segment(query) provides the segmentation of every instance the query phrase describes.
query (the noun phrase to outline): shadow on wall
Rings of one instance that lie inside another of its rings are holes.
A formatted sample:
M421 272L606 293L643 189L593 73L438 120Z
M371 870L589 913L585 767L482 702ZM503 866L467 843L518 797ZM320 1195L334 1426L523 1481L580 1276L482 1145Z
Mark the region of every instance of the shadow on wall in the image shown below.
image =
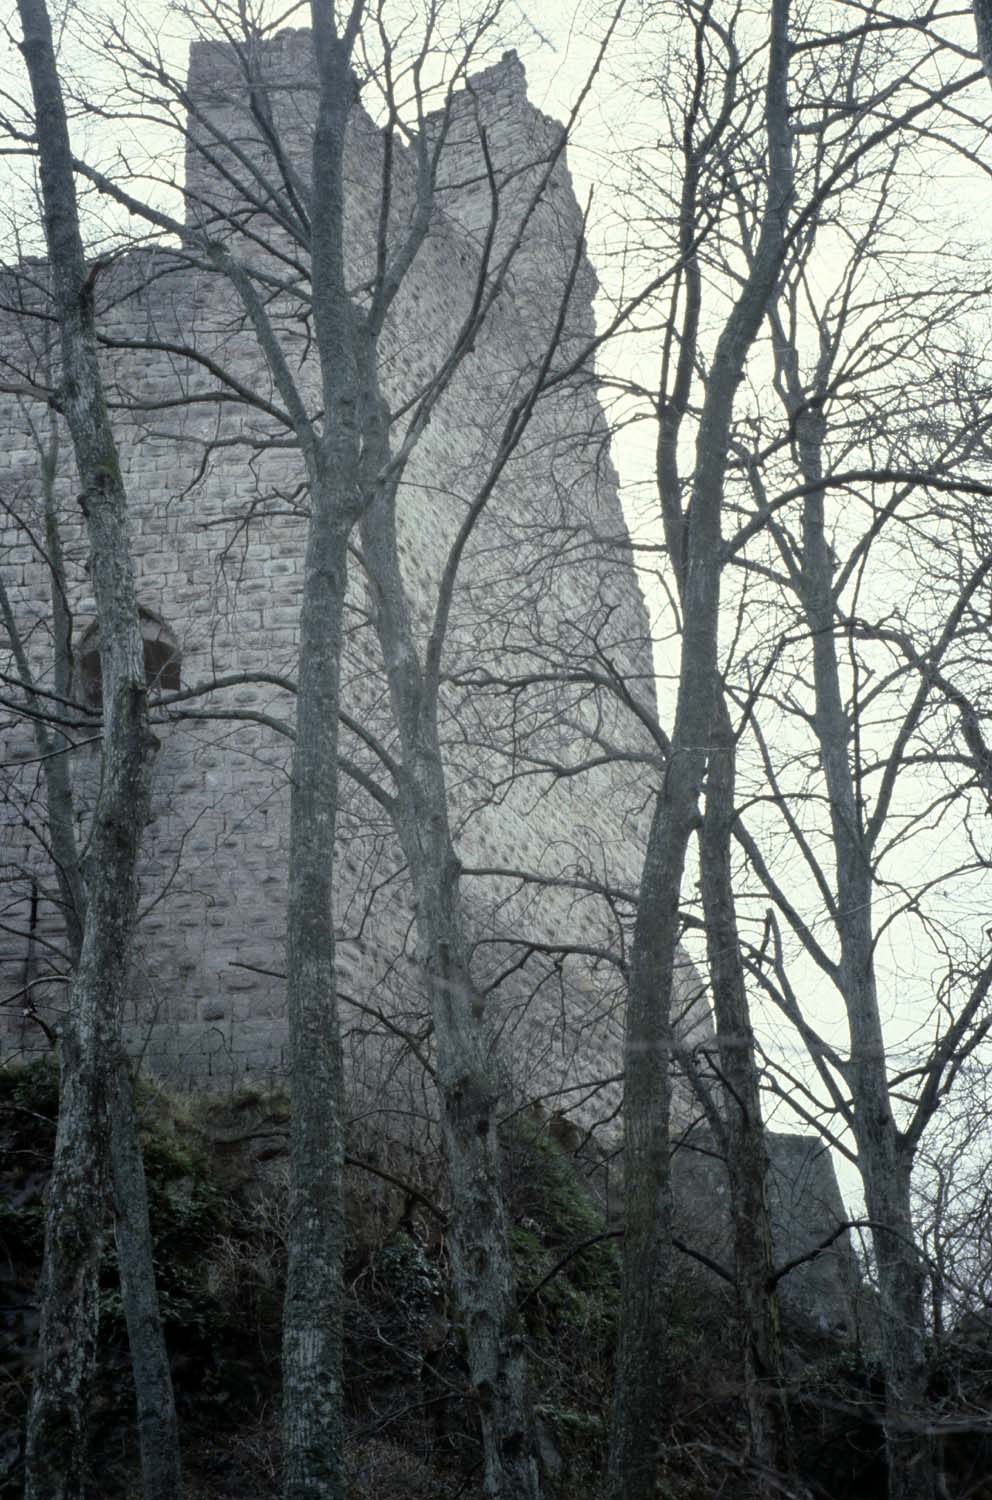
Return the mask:
M828 1149L814 1136L770 1133L767 1138L769 1160L768 1197L773 1229L776 1267L813 1252L848 1218ZM697 1130L685 1138L672 1159L677 1233L684 1242L730 1268L733 1262L728 1173L711 1137ZM853 1336L856 1320L857 1266L847 1230L826 1248L785 1275L778 1286L785 1314L825 1335Z

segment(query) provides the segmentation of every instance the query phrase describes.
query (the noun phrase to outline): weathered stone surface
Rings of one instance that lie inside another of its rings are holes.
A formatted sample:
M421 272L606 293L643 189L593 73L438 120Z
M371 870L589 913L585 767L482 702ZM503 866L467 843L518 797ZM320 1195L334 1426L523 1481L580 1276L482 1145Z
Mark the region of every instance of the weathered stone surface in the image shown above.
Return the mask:
M617 917L639 880L654 770L628 757L564 777L538 768L597 760L607 742L628 755L652 749L646 733L611 694L557 683L525 698L456 684L465 674L613 670L646 705L654 702L650 625L636 576L594 379L579 373L542 399L468 549L456 594L446 665L445 714L449 780L465 868L516 870L559 882L545 888L510 876L466 876L481 984L511 967L523 944L617 947ZM276 398L232 288L173 248L131 250L97 277L105 360L132 513L132 543L148 637L175 643L184 688L233 674L294 674L307 502L301 464L276 421L257 408L202 400L218 382L182 350L192 345L265 400ZM192 719L161 714L152 821L146 833L139 949L124 1035L147 1068L196 1088L278 1081L288 1052L283 983L289 740L251 718ZM529 365L543 350L577 253L582 219L563 158L530 220L503 292L415 452L402 489L400 552L425 641L444 560ZM495 255L508 246L561 129L528 102L522 64L510 53L455 103L430 236L408 275L383 339L386 395L396 411L433 375L472 299L491 202L474 111L484 123L503 198ZM356 1113L398 1134L422 1132L435 1110L418 1068L403 1060L402 1031L430 1046L412 951L410 898L391 833L376 805L346 783L338 869L339 980ZM616 1142L620 1098L622 981L608 963L536 954L488 998L508 1097L537 1098ZM28 986L39 1015L56 1027L63 998L62 924L39 829L40 785L30 732L3 725L5 873L0 972L6 996ZM46 439L46 403L27 394L0 396L0 482L6 507L0 522L0 568L38 684L51 686L50 582L43 554L39 438ZM189 83L212 159L187 151L190 221L238 207L220 173L228 139L259 164L266 159L228 48L202 43L193 49ZM773 1140L772 1196L782 1256L797 1253L842 1211L828 1159L815 1142L787 1136ZM0 336L18 383L47 387L54 357L41 263L2 274ZM295 165L306 174L315 98L307 32L287 30L264 47L275 116ZM388 700L367 621L367 588L354 568L343 700L355 720L390 744ZM375 239L383 138L356 109L349 148L347 221L349 266L358 285ZM56 477L82 695L92 604L76 482L64 457ZM722 1166L677 1156L682 1199L712 1251L724 1235ZM191 706L293 722L293 696L267 681L220 689ZM844 1320L840 1250L789 1279L804 1305L823 1301L833 1322ZM576 352L594 333L595 274L579 252L562 349ZM0 1010L0 1045L9 1053L48 1049L48 1037L19 1001ZM317 371L290 303L279 331L307 399L318 406ZM92 733L74 730L73 775L82 811L95 797L100 762ZM711 1030L698 978L687 961L682 976L680 1029L685 1039ZM415 161L401 149L393 169L393 198L399 220L413 205ZM577 879L614 889L616 905L561 883ZM267 226L241 214L238 250L266 260L243 232ZM348 735L347 751L375 772L369 751Z
M825 1334L841 1336L854 1334L859 1276L848 1232L842 1231L829 1245L825 1243L848 1219L828 1149L815 1137L793 1134L771 1134L767 1137L769 1161L767 1188L777 1268L801 1261L779 1281L779 1294L786 1313ZM690 1247L699 1248L729 1269L733 1264L727 1169L707 1132L690 1132L673 1155L673 1180L676 1203L677 1232Z
M272 385L230 286L169 248L125 254L97 278L109 387L116 407L147 637L176 642L183 687L235 673L294 674L306 500L301 463L275 421L253 408L196 400L217 387L211 372L181 352L189 342L266 400ZM148 1067L200 1086L278 1073L286 1056L282 984L289 742L259 722L171 717L160 725L153 820L146 834L143 880L146 909L126 1034ZM455 601L446 665L448 675L614 668L647 703L654 694L649 625L634 570L595 382L582 373L542 399L469 547ZM627 752L649 748L635 720L608 694L552 684L525 700L452 684L445 689L450 784L464 866L590 879L632 893L639 878L651 771L631 761L600 765L572 779L537 773L536 757L566 765L597 754L604 740ZM580 248L581 217L563 160L556 167L484 331L437 409L403 481L400 553L425 639L447 550L492 456L507 413L554 325L566 276L579 255L563 351L578 350L593 333L595 277ZM497 256L515 234L561 128L529 105L520 61L510 53L454 105L432 229L405 282L384 338L385 384L394 410L412 398L451 345L474 290L490 203L474 109L485 123L502 193ZM397 1064L397 1035L347 996L415 1032L421 1029L416 968L407 954L411 911L394 841L375 806L346 787L337 919L341 986L356 1097L376 1101L385 1075L415 1114L426 1111L414 1073ZM491 994L494 1036L517 1095L571 1088L564 1100L587 1122L614 1115L619 1098L620 981L608 964L538 955ZM509 967L521 943L613 945L616 922L600 897L482 875L465 879L477 931L476 969L483 980ZM22 820L37 810L37 767L17 776L7 811L11 867L3 959L7 991L58 968L61 926L42 849ZM189 86L201 109L197 131L211 156L187 152L190 220L237 207L222 176L227 140L260 164L265 158L229 48L200 43L192 51ZM287 31L264 47L276 117L296 166L306 173L315 100L307 32ZM5 517L3 573L40 682L50 681L47 569L29 534ZM39 531L39 403L7 397L0 402L0 471L11 510ZM382 135L357 110L349 141L348 258L357 283L373 245L382 167ZM348 712L388 743L391 729L365 611L366 588L355 568L344 696ZM67 464L57 478L79 661L94 658L84 536ZM265 682L222 690L190 706L293 720L292 696ZM39 386L48 380L47 325L6 314L3 334ZM289 317L280 332L306 397L317 405L317 371ZM392 197L399 222L412 208L415 164L408 149L395 162ZM94 798L100 762L92 743L72 755L81 805ZM4 303L43 305L42 266L34 286L9 272ZM33 1021L20 1026L7 1010L7 1044L28 1050L49 1045ZM260 261L266 255L243 235L267 224L240 218L236 248ZM38 987L31 993L56 1022L61 989ZM6 759L33 754L23 729L10 732ZM373 770L370 754L354 741L347 750ZM687 967L686 998L699 986Z

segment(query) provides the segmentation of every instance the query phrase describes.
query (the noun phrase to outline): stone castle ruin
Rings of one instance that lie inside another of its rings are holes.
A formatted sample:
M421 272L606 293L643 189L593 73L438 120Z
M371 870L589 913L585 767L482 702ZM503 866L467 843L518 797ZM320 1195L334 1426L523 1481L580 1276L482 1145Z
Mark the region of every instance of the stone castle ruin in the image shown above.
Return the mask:
M153 815L146 836L128 1044L148 1068L193 1087L277 1079L287 1055L283 968L290 742L307 501L303 475L254 335L228 281L195 255L187 242L113 256L94 278L107 379L133 518L132 539L157 737ZM621 951L644 851L655 748L636 711L654 704L651 643L593 376L580 364L544 394L473 535L455 588L443 701L448 780L476 945L474 958L509 1096L614 1133L621 1099L622 975L602 954ZM429 234L402 287L383 338L385 399L401 414L434 374L477 291L496 184L500 196L493 259L523 236L484 329L437 407L403 481L400 517L401 561L425 640L447 554L513 405L565 309L560 369L594 336L595 276L580 249L583 221L562 156L532 212L533 194L560 142L560 127L529 104L521 62L509 53L453 101ZM70 762L77 821L83 831L98 785L99 654L73 470L46 399L55 355L41 262L3 272L0 571L4 587L3 681L31 680L64 708L57 746ZM346 730L336 922L344 1035L356 1109L394 1127L431 1109L409 1045L430 1046L412 947L410 897L395 839L375 794L391 739L387 689L377 662L368 588L355 558L342 680ZM303 390L319 404L309 325L293 292L292 248L267 189L277 170L232 48L202 42L191 49L186 224L204 227L273 275L268 311ZM48 1049L66 995L65 927L44 835L38 745L24 716L5 711L3 732L4 912L0 933L3 1050L21 1056ZM259 50L275 127L292 170L306 176L316 101L308 32L287 30ZM787 1137L780 1147L779 1221L791 1244L809 1242L844 1210L820 1143ZM356 107L348 141L346 227L349 272L360 289L375 239L384 169L382 132ZM710 1035L701 983L687 961L682 971L680 1033L687 1046ZM407 147L388 166L396 223L416 208L416 155ZM64 607L72 617L70 693L57 689L53 622ZM64 561L64 582L52 584L55 531ZM838 1273L818 1261L823 1298ZM680 1092L679 1114L688 1128L692 1102ZM592 683L621 682L627 699Z

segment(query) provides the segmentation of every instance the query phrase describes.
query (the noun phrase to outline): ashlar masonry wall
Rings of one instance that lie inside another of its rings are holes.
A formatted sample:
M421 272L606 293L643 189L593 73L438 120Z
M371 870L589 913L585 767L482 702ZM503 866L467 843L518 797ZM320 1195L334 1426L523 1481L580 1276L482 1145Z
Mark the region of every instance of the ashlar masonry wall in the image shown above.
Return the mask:
M231 285L184 248L131 250L96 277L105 364L133 517L132 539L147 635L174 648L182 687L266 673L161 710L153 819L145 838L142 917L127 1035L150 1067L188 1081L221 1083L280 1071L285 1047L283 956L290 740L276 726L292 724L293 696L274 680L294 676L307 499L303 467L277 416L278 397ZM650 753L648 736L615 696L580 679L612 672L648 704L653 694L648 621L635 576L593 376L579 368L539 402L523 440L506 465L462 565L448 645L444 716L449 782L477 940L476 969L490 996L494 1038L518 1096L560 1089L585 1120L616 1115L620 1066L619 973L610 963L548 951L571 944L617 951L643 854L650 770L630 758L610 762L604 749ZM493 264L522 231L522 243L480 336L440 403L404 477L400 516L402 562L424 638L448 549L494 455L496 440L558 321L566 281L575 280L557 360L563 371L593 333L594 275L581 250L581 217L563 159L555 165L539 203L531 201L561 130L528 104L523 68L512 53L455 102L447 130L432 228L405 281L383 340L385 394L394 413L413 401L452 346L477 287L492 198L480 146L480 120L497 166L500 212ZM357 1094L375 1100L386 1075L415 1095L419 1082L397 1064L398 1033L426 1034L411 940L411 904L395 843L380 807L346 783L337 914L346 1034ZM55 356L45 315L45 267L12 270L5 279L3 336L21 392L2 401L3 573L14 621L41 686L51 685L51 580L45 557L43 450L53 418L43 400ZM243 79L230 48L200 44L191 55L192 138L186 165L189 216L259 265L286 269L281 232L258 194L272 160L247 109ZM0 956L8 995L26 987L43 1020L58 1024L63 927L43 846L37 753L23 722L6 727L7 904ZM308 32L285 31L259 53L284 151L305 175L316 99ZM390 746L392 731L360 564L355 562L342 696L351 722ZM347 256L357 285L374 245L383 167L382 134L356 109L348 144ZM83 662L94 648L84 534L65 443L51 481L77 641L76 698L85 699ZM273 293L268 310L312 406L320 401L316 369L298 299ZM68 728L82 828L100 767L95 728ZM409 149L397 151L391 182L395 221L413 212L416 164ZM47 1047L44 1033L20 1003L6 1007L8 1047ZM366 775L382 774L361 733L347 732L345 751ZM231 182L232 163L253 163L240 200ZM612 905L579 884L618 891ZM686 966L686 1007L700 987ZM496 678L532 679L512 692ZM687 1025L707 1025L701 1005Z
M449 791L475 940L474 961L511 1101L541 1100L615 1143L620 1102L622 964L657 768L651 739L630 704L654 705L651 644L592 371L575 358L594 334L595 277L581 249L582 218L562 156L559 127L529 104L520 60L510 53L424 126L429 140L445 139L429 235L405 279L382 340L382 383L397 429L452 347L478 288L496 190L500 209L489 270L520 240L484 327L438 405L404 476L399 508L400 554L423 647L450 544L490 467L503 428L560 320L555 380L501 473L459 571L446 653L442 719ZM227 46L200 44L190 57L186 244L129 250L94 275L105 370L126 481L149 667L159 673L154 804L142 859L142 909L126 1035L147 1066L198 1088L276 1078L285 1064L284 942L291 728L308 497L302 462L279 414L280 400L230 282L194 251L199 227L270 276L266 310L312 412L321 400L302 283L278 202L279 173L249 106L240 62ZM40 691L53 693L52 618L60 598L73 614L74 706L55 699L83 840L99 779L99 723L92 709L95 642L85 536L67 442L47 397L58 376L44 262L0 273L0 625L6 702L17 704L24 659ZM423 1071L409 1057L431 1046L413 951L411 898L388 819L361 782L383 775L372 741L389 751L395 740L360 558L355 551L342 678L345 754L358 778L343 777L336 913L341 1001L354 1112L394 1135L419 1132L435 1111ZM4 832L0 966L0 1044L7 1056L47 1050L66 998L64 926L45 838L41 767L29 720L9 707L0 718L0 819ZM290 170L306 181L316 100L309 33L286 30L252 57ZM781 1254L806 1247L842 1213L828 1161L810 1144L784 1137L775 1147ZM356 108L347 145L346 259L359 297L375 242L384 162L382 133ZM685 1154L683 1210L712 1244L726 1178L709 1153ZM821 1261L804 1295L844 1319L844 1247ZM416 207L413 145L395 148L389 183L396 234ZM711 1034L699 980L687 962L681 972L679 1029L687 1045ZM54 548L64 556L64 598L51 582ZM692 1144L691 1106L679 1094L679 1119ZM621 683L630 702L596 683Z

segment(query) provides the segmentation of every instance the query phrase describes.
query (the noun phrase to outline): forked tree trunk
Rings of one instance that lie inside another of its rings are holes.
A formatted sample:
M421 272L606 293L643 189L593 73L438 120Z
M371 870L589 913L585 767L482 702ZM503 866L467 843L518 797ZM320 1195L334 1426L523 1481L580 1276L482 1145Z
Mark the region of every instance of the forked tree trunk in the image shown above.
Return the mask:
M671 1278L671 1194L668 1155L669 1065L672 991L678 939L681 884L689 841L699 817L699 798L718 694L718 635L721 574L721 515L735 392L779 274L792 192L791 140L788 119L788 0L773 0L765 103L768 146L768 182L763 220L751 268L718 341L709 373L697 438L683 593L683 629L676 712L663 787L657 796L640 893L631 959L625 1045L625 1233L621 1323L610 1454L610 1487L615 1500L651 1500L667 1410L666 1391L668 1294Z
M39 1343L27 1430L26 1500L64 1500L82 1494L87 1483L86 1436L89 1391L94 1369L98 1323L99 1268L105 1232L111 1153L111 1104L137 899L136 862L148 808L153 739L148 729L143 653L128 543L126 498L97 362L92 296L79 230L66 119L55 64L51 27L44 0L17 0L24 35L22 47L32 89L46 231L62 360L60 400L71 434L89 535L92 576L100 630L104 731L103 777L93 825L85 883L86 908L78 965L60 1047L61 1095L54 1164L47 1202Z
M935 1500L938 1490L934 1445L927 1426L927 1363L925 1351L924 1277L917 1247L910 1200L911 1152L903 1145L892 1109L886 1065L886 1048L876 991L872 910L873 887L872 856L864 835L848 757L848 726L841 696L834 627L830 562L823 523L822 491L807 499L804 520L804 602L813 642L817 732L830 801L836 867L837 925L841 948L840 981L850 1032L849 1082L854 1110L853 1126L877 1264L883 1361L886 1387L886 1439L890 1500Z
M180 1447L171 1372L158 1303L146 1182L133 1103L132 1081L126 1060L120 1050L111 1093L111 1174L120 1281L135 1390L144 1500L177 1500L181 1493ZM40 713L33 723L44 775L46 821L73 968L79 969L87 902L80 860L68 756L53 752L64 744L62 735L48 730ZM54 490L57 439L54 430L51 445L40 457L45 509L46 552L50 571L53 630L53 679L57 695L68 702L73 689L71 619L66 604L66 580ZM21 679L30 696L33 686L31 668L4 589L0 584L0 607Z

